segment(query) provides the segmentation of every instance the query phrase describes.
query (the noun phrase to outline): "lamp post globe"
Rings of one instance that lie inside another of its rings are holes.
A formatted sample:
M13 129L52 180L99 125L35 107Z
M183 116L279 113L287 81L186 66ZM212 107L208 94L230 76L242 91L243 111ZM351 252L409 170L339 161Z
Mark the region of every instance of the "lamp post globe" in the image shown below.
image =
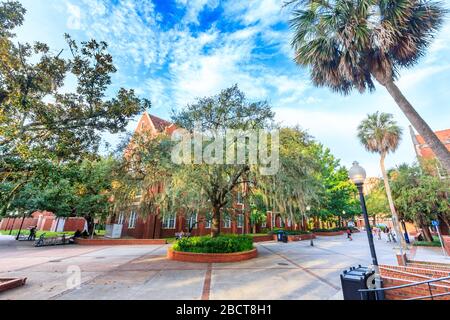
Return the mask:
M365 169L359 165L359 163L355 161L354 163L353 161L353 165L349 171L349 176L352 181L355 185L360 185L364 184L365 181L367 176Z

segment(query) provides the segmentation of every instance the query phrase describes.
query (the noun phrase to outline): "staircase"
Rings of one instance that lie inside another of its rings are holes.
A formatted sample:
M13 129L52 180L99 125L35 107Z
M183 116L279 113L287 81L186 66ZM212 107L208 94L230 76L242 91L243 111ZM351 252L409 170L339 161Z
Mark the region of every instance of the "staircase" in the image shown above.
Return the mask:
M417 299L430 300L450 300L450 265L421 262L411 262L406 266L400 266L380 265L380 273L383 280L384 288L401 287L394 289L385 291L385 297L389 300L413 300ZM438 297L432 297L436 295L442 295ZM442 280L434 281L437 279L444 279Z

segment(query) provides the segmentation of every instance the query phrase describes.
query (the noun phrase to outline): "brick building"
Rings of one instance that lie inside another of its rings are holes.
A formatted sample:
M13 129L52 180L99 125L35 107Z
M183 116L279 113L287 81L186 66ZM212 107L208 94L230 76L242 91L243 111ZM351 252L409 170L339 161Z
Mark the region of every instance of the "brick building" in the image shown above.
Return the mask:
M138 201L133 206L109 217L108 223L122 224L122 237L131 237L141 239L156 239L161 238L174 237L175 233L183 231L186 232L192 227L192 235L206 235L211 233L211 221L207 220L210 215L208 212L200 212L193 216L186 218L182 213L174 213L170 215L161 216L158 211L154 212L142 212ZM243 194L237 191L232 212L228 212L221 225L221 232L225 234L230 233L239 234L252 232L249 219L244 217L243 211L246 210L240 200ZM174 124L145 112L139 121L135 133L136 134L149 131L151 137L164 133L169 134L173 133L176 129ZM293 225L289 221L269 212L267 215L267 221L260 225L256 226L256 232L260 232L264 229L270 229L273 227L287 227L293 229L300 229L301 225ZM125 154L126 157L132 151L132 145Z
M22 217L11 217L3 218L0 222L0 230L17 230L21 228L25 230L31 227L37 226L37 231L69 232L74 232L78 230L83 231L86 229L86 220L81 217L72 217L66 218L57 216L51 212L45 211L36 211L29 217L24 218Z
M436 157L433 151L425 141L422 136L416 134L413 128L410 125L410 132L415 151L418 159L423 165L425 162L429 162L436 159ZM445 130L437 131L435 133L440 140L444 143L450 152L450 128ZM436 166L436 171L438 175L442 178L448 177L446 171L442 168L438 162L433 165Z

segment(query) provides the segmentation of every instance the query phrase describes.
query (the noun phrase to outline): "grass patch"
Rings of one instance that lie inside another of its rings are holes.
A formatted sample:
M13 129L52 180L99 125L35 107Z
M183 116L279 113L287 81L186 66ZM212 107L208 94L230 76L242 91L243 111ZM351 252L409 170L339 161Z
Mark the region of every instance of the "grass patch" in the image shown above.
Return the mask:
M249 251L253 249L253 237L246 235L222 235L215 238L211 238L210 236L198 237L185 238L181 239L174 244L173 249L176 251L184 252L201 253L235 253L240 252Z
M416 241L412 244L415 246L433 247L441 247L441 243L439 239L439 237L435 236L433 237L433 241Z
M168 244L172 244L176 242L176 238L174 237L171 237L167 238L162 238L167 241Z

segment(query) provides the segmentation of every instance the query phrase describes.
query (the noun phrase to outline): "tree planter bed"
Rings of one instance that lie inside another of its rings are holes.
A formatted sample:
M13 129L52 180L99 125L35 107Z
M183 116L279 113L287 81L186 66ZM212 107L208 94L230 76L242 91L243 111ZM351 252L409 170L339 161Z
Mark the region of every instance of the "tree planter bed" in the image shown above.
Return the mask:
M0 292L2 292L8 290L25 285L26 279L28 278L0 278Z
M339 236L344 235L344 231L338 231L336 232L315 232L313 233L317 236Z
M258 253L256 248L252 250L243 252L233 253L199 253L185 252L175 251L171 248L169 248L167 254L167 259L172 260L185 262L204 263L223 263L238 262L252 259L257 257Z
M305 234L301 235L288 235L288 242L294 242L308 240L314 239L317 237L313 234ZM273 240L277 241L277 235L273 235Z
M109 246L132 245L163 245L168 243L165 239L109 239L103 238L101 239L76 239L74 243L81 245L87 245L96 246L94 245L103 246Z

